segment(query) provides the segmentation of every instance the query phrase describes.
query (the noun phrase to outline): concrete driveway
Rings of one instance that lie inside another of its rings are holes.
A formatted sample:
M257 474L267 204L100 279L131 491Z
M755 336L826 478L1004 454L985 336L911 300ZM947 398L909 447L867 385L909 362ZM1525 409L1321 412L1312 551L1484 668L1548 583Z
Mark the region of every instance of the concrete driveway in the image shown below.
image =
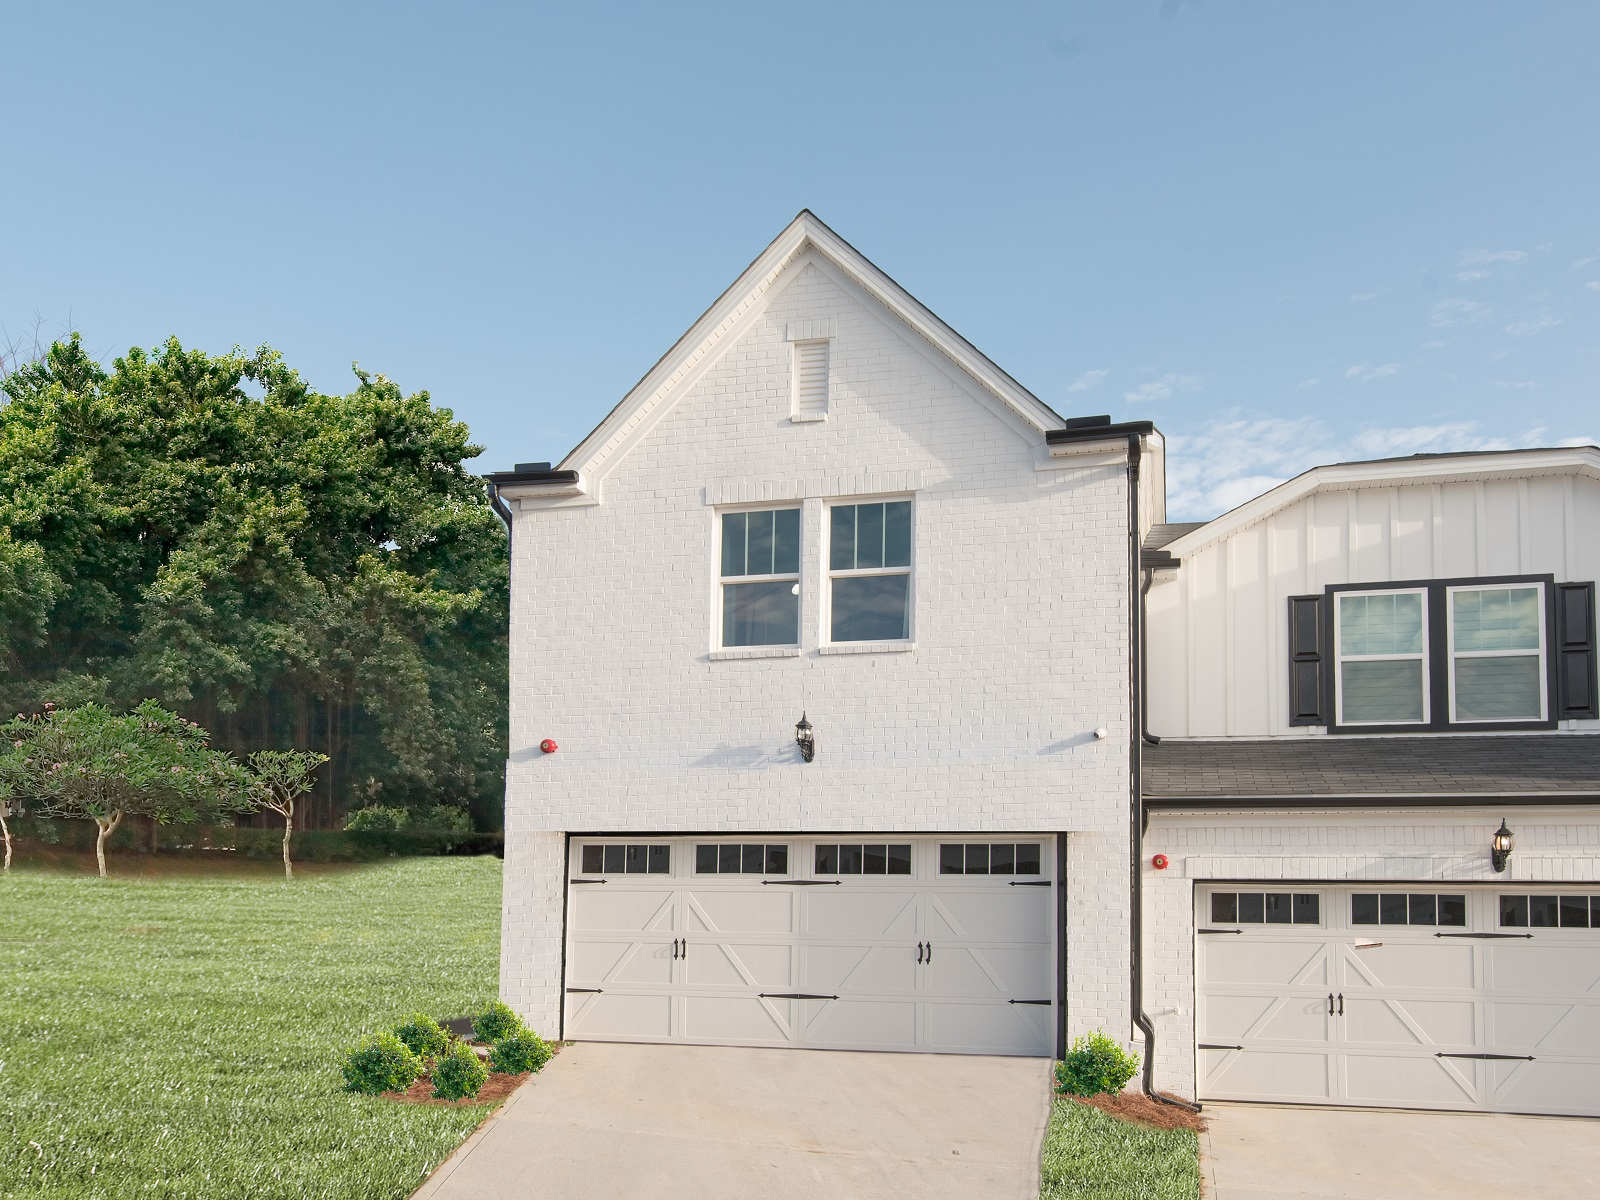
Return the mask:
M415 1193L414 1200L493 1200L627 1196L632 1200L757 1200L894 1197L1037 1200L1040 1152L1049 1109L1049 1061L1042 1059L581 1043L568 1047L526 1084Z
M1600 1174L1600 1121L1582 1118L1554 1118L1480 1114L1209 1103L1204 1107L1209 1126L1200 1143L1206 1200L1531 1200L1594 1196Z

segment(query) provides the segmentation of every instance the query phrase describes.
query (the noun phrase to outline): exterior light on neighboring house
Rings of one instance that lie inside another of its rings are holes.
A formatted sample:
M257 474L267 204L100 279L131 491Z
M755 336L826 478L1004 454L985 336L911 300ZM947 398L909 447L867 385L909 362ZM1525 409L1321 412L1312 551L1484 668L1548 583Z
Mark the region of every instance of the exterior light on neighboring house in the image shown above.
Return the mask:
M795 740L800 749L803 760L808 763L813 761L815 754L815 741L812 727L804 713L795 728Z
M1514 844L1514 837L1503 819L1499 829L1495 834L1492 841L1491 859L1493 868L1496 872L1504 872Z

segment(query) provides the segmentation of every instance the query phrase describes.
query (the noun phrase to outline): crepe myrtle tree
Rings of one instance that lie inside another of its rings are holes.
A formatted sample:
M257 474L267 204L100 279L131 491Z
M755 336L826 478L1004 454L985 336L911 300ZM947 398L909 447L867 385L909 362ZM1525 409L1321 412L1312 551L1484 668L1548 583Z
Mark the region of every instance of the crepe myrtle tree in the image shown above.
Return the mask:
M328 756L319 752L263 750L249 755L249 795L257 806L273 811L284 818L282 853L286 880L293 877L290 847L296 799L314 788L316 768L329 761Z
M96 856L100 876L106 876L105 841L127 815L145 816L157 823L195 823L253 809L247 779L239 765L226 754L210 749L207 731L148 699L127 714L117 714L93 702L68 710L46 705L44 713L18 716L3 727L12 755L20 756L20 792L48 815L91 820L97 825Z

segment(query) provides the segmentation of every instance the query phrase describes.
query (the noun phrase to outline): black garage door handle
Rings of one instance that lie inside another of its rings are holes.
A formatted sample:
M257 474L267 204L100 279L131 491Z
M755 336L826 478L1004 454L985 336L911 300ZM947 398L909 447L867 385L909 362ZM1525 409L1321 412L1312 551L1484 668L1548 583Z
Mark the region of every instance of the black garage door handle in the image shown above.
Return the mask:
M839 995L808 994L800 993L759 993L758 998L774 998L800 1000L839 1000Z
M763 886L778 885L801 886L841 886L842 880L775 879L765 879L761 881Z
M1464 938L1487 939L1532 939L1535 935L1528 933L1521 934L1515 933L1481 932L1445 933L1440 932L1433 935L1437 938Z

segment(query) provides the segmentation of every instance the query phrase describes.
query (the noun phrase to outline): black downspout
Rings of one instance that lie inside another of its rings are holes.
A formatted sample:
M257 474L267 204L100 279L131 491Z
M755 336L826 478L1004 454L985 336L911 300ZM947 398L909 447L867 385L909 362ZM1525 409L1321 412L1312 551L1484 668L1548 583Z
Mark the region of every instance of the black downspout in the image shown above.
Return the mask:
M1143 604L1145 589L1140 587L1141 545L1139 493L1142 440L1136 433L1128 437L1128 483L1130 635L1129 652L1130 719L1134 730L1130 742L1130 895L1131 931L1130 984L1134 1023L1143 1035L1142 1091L1155 1101L1199 1112L1200 1107L1157 1092L1154 1087L1155 1030L1142 1004L1142 841L1144 825L1142 798L1142 747L1145 735L1143 648Z
M494 483L486 481L487 493L492 509L502 520L506 526L508 538L508 554L513 531L513 521L511 512L500 496L497 487Z

